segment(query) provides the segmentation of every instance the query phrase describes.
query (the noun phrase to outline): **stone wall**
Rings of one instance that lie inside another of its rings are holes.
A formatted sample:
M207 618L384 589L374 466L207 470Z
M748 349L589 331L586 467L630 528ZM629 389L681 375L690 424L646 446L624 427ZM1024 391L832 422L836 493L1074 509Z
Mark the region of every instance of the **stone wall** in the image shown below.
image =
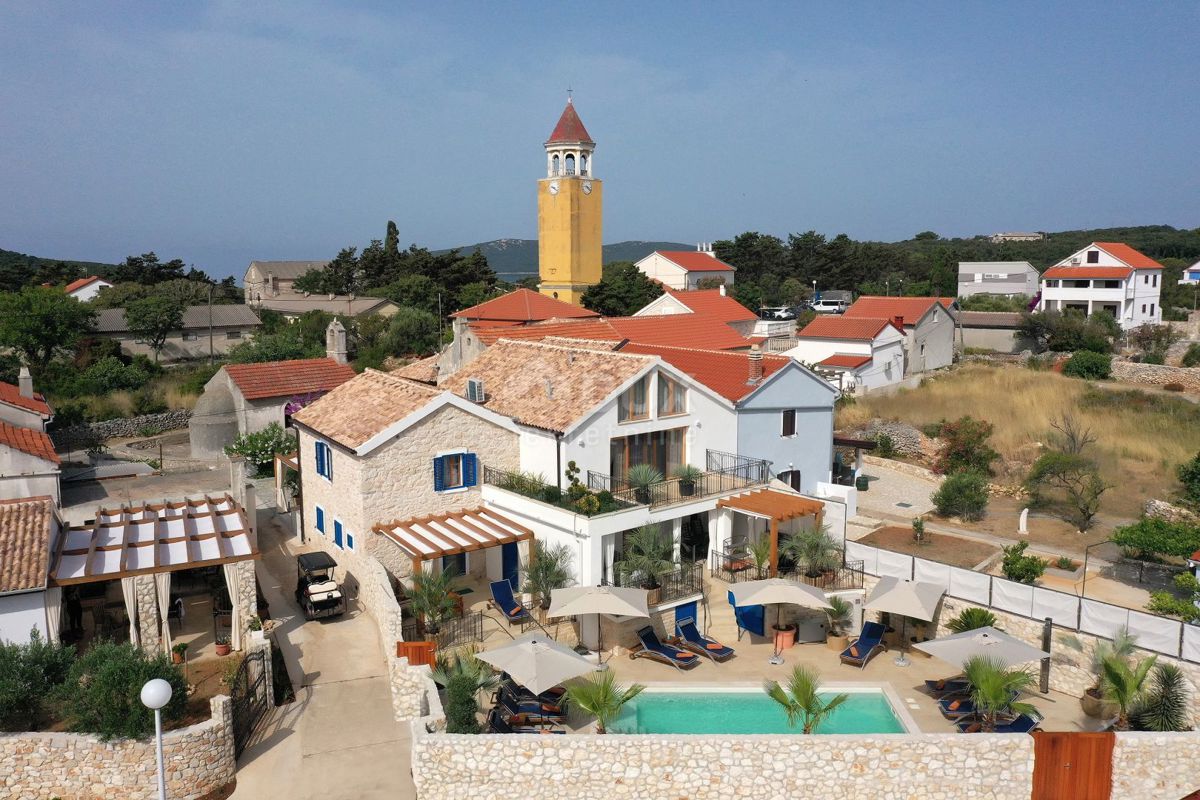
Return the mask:
M1200 368L1188 368L1139 363L1125 360L1113 359L1111 378L1122 382L1155 386L1161 386L1172 383L1177 383L1183 386L1185 392L1200 393Z
M63 800L148 800L157 797L155 742L118 739L105 743L93 736L67 733L30 732L0 735L0 791L10 800L45 800L54 796ZM175 800L192 800L233 783L236 771L230 702L227 696L216 696L210 701L211 719L164 735L164 758L167 795Z
M1028 800L1032 789L1033 739L1027 736L989 735L819 735L815 736L599 735L527 736L429 734L414 725L412 773L420 800L512 798L515 792L527 800L559 800L568 786L568 795L579 800L660 797L694 800L746 800L897 798L921 798L925 800Z
M190 410L181 409L160 413L129 418L105 420L84 425L60 429L49 433L56 447L75 441L82 441L94 436L102 439L139 437L145 429L151 428L165 431L186 428L191 414Z
M1144 516L1161 519L1171 522L1196 523L1198 514L1188 509L1159 499L1149 499L1144 505L1143 510Z
M1200 778L1196 766L1200 761L1200 732L1178 734L1136 733L1117 733L1114 747L1111 800L1150 800L1155 797L1170 800L1183 797L1200 788Z
M882 458L875 456L864 454L863 459L865 465L882 466L903 474L940 484L944 477L924 467L906 462Z

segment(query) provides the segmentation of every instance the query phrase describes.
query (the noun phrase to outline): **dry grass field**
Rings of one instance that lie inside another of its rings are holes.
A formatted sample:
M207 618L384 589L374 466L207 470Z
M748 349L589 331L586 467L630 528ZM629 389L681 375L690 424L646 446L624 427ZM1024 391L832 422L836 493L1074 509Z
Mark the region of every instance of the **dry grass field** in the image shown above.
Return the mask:
M1091 429L1098 440L1089 450L1111 488L1102 504L1103 513L1136 518L1146 498L1168 498L1177 490L1176 467L1200 451L1200 405L1163 393L1151 393L1108 383L1102 387L1047 371L1036 371L1014 366L969 365L929 380L921 387L889 396L869 397L838 411L837 428L852 428L874 418L894 419L918 426L968 415L994 424L992 443L1004 461L996 468L999 482L1020 484L1033 461L1053 439L1050 421L1069 412Z

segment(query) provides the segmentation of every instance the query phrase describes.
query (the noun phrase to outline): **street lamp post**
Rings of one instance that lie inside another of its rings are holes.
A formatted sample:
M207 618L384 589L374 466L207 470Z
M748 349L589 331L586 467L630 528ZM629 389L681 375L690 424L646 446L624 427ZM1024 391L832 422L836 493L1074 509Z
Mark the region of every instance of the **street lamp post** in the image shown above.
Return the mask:
M141 689L140 698L143 705L153 710L155 719L156 758L157 762L158 796L159 800L166 800L165 778L161 718L161 709L170 701L172 694L172 687L167 681L160 678L156 678L147 682Z

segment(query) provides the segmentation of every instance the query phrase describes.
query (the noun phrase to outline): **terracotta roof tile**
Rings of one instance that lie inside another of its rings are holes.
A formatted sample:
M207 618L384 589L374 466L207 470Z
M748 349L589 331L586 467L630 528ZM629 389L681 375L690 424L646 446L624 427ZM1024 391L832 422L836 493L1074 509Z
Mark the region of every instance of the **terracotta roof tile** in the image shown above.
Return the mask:
M440 355L434 355L423 359L416 360L399 368L390 371L389 374L403 378L429 384L436 384L439 372L438 366Z
M648 344L683 347L693 347L700 343L710 349L727 350L745 349L754 343L719 319L708 314L685 314L653 315L638 317L617 317L569 322L537 323L513 328L473 324L471 329L485 345L503 338L518 340L540 340L549 336L618 341L623 339Z
M47 418L53 415L53 411L42 394L35 392L32 398L21 396L19 387L8 383L0 382L0 402L19 407L39 414Z
M720 289L710 290L678 291L668 290L670 295L695 313L707 314L727 323L733 322L757 320L757 315L733 298L722 293Z
M880 318L889 320L899 316L903 317L906 325L912 325L919 321L936 303L947 309L956 302L954 298L926 297L893 297L863 296L853 303L841 316L848 317L860 317Z
M653 361L652 357L630 354L554 346L549 344L501 339L442 383L443 388L464 397L468 380L477 379L483 381L485 396L484 407L529 426L561 433L590 413L621 385L648 367Z
M654 251L659 255L690 272L725 271L736 271L735 267L718 259L714 256L700 251Z
M42 589L47 585L48 568L56 507L49 496L14 500L0 501L0 593Z
M89 285L94 282L102 280L99 276L93 275L73 281L65 286L64 291L65 293L70 294Z
M41 431L17 427L0 420L0 445L5 445L55 464L60 464L60 460L54 449L53 443L48 435Z
M493 325L483 322L471 323L471 330L483 344L491 345L501 338L538 341L551 337L581 338L591 340L608 340L619 341L623 338L607 321L599 319L568 322L547 322L513 326L507 325Z
M387 428L423 407L441 393L436 388L372 369L367 370L347 381L295 414L293 420L346 447L356 448Z
M735 402L750 394L762 385L762 380L753 384L749 383L749 353L670 347L630 343L621 347L621 352L656 355L674 367L727 399ZM792 360L788 357L764 354L762 358L762 373L764 379L785 367Z
M557 318L595 318L601 316L595 312L539 293L526 288L520 288L501 296L451 314L452 317L470 320L485 320L499 322L531 322Z
M1148 256L1124 243L1114 242L1096 242L1092 244L1134 268L1143 269L1162 269L1162 265Z
M579 142L595 144L591 138L574 108L573 104L569 99L560 117L546 144L557 143Z
M818 362L818 366L837 367L855 369L865 365L871 363L872 357L867 355L849 354L834 354Z
M882 318L850 317L829 315L831 316L819 316L796 334L800 338L845 339L871 341L886 327L891 324L890 320Z
M329 358L314 358L297 360L228 365L223 368L245 398L249 400L300 395L329 391L354 377L356 373L353 368Z

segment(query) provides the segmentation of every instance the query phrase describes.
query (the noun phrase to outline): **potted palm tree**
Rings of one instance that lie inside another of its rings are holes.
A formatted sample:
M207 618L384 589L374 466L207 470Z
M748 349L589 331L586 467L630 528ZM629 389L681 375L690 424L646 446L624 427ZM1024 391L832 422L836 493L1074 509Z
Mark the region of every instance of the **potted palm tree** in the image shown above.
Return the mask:
M456 607L455 599L451 594L455 571L448 569L444 569L437 573L419 571L413 575L411 588L408 593L414 611L418 616L426 634L436 634L442 622L449 618Z
M633 490L635 501L641 504L649 504L651 500L651 487L664 481L663 473L651 465L645 464L636 464L629 468L626 475L626 481Z
M682 497L692 497L695 493L696 484L703 476L703 472L696 467L689 464L682 464L673 471L672 475L678 480L679 492Z
M479 692L493 692L499 685L499 677L489 665L477 658L475 648L449 655L438 653L430 674L443 696L443 706L446 710L448 733L478 733Z
M981 729L985 732L994 732L998 716L1004 714L1018 715L1023 714L1040 718L1040 713L1032 704L1015 701L1013 697L1031 688L1035 683L1034 675L1024 670L1009 670L993 658L977 656L964 662L963 673L971 687L971 697L979 717Z
M784 552L799 565L803 565L805 577L813 581L817 579L830 577L830 573L834 573L841 562L840 549L839 545L829 534L826 525L819 529L803 530L789 538L783 546Z
M820 694L820 675L815 669L799 664L793 669L786 690L777 681L767 681L764 685L764 692L784 709L790 726L800 724L803 734L812 734L817 726L848 699L848 694L839 694L825 701Z
M831 595L827 597L830 607L826 612L829 622L829 634L826 640L826 644L829 649L838 652L844 651L848 645L848 632L853 606L839 595Z
M522 566L526 578L522 589L536 598L540 608L544 611L549 609L553 590L563 588L573 583L571 564L573 559L572 548L564 543L544 544L537 540L532 540L533 557Z
M617 684L614 672L610 670L594 673L590 679L580 681L567 687L566 697L572 705L595 717L597 734L605 734L612 723L619 715L623 706L643 691L645 687L639 684L634 684L628 687Z
M1115 705L1105 699L1102 687L1104 671L1103 666L1104 662L1112 658L1128 661L1133 655L1136 645L1136 636L1131 634L1126 626L1122 626L1116 630L1112 641L1100 640L1094 647L1090 663L1090 669L1094 676L1094 683L1085 690L1080 700L1082 710L1089 716L1098 719L1112 719L1119 712ZM1084 645L1079 638L1065 633L1059 640L1069 647L1083 653Z
M1115 729L1123 731L1130 729L1130 713L1143 699L1149 675L1157 660L1157 656L1152 655L1133 664L1127 659L1111 656L1104 660L1101 665L1102 674L1101 689L1103 697L1116 708Z
M765 572L770 558L770 552L771 546L770 541L767 537L763 537L751 542L748 546L748 551L751 558L755 565L756 571L756 578L761 579L765 576Z
M625 586L635 582L643 588L649 590L648 603L653 606L659 602L661 585L658 580L660 576L672 570L675 565L672 559L673 553L673 541L662 533L656 524L642 526L624 535L624 552L622 560L615 564Z

